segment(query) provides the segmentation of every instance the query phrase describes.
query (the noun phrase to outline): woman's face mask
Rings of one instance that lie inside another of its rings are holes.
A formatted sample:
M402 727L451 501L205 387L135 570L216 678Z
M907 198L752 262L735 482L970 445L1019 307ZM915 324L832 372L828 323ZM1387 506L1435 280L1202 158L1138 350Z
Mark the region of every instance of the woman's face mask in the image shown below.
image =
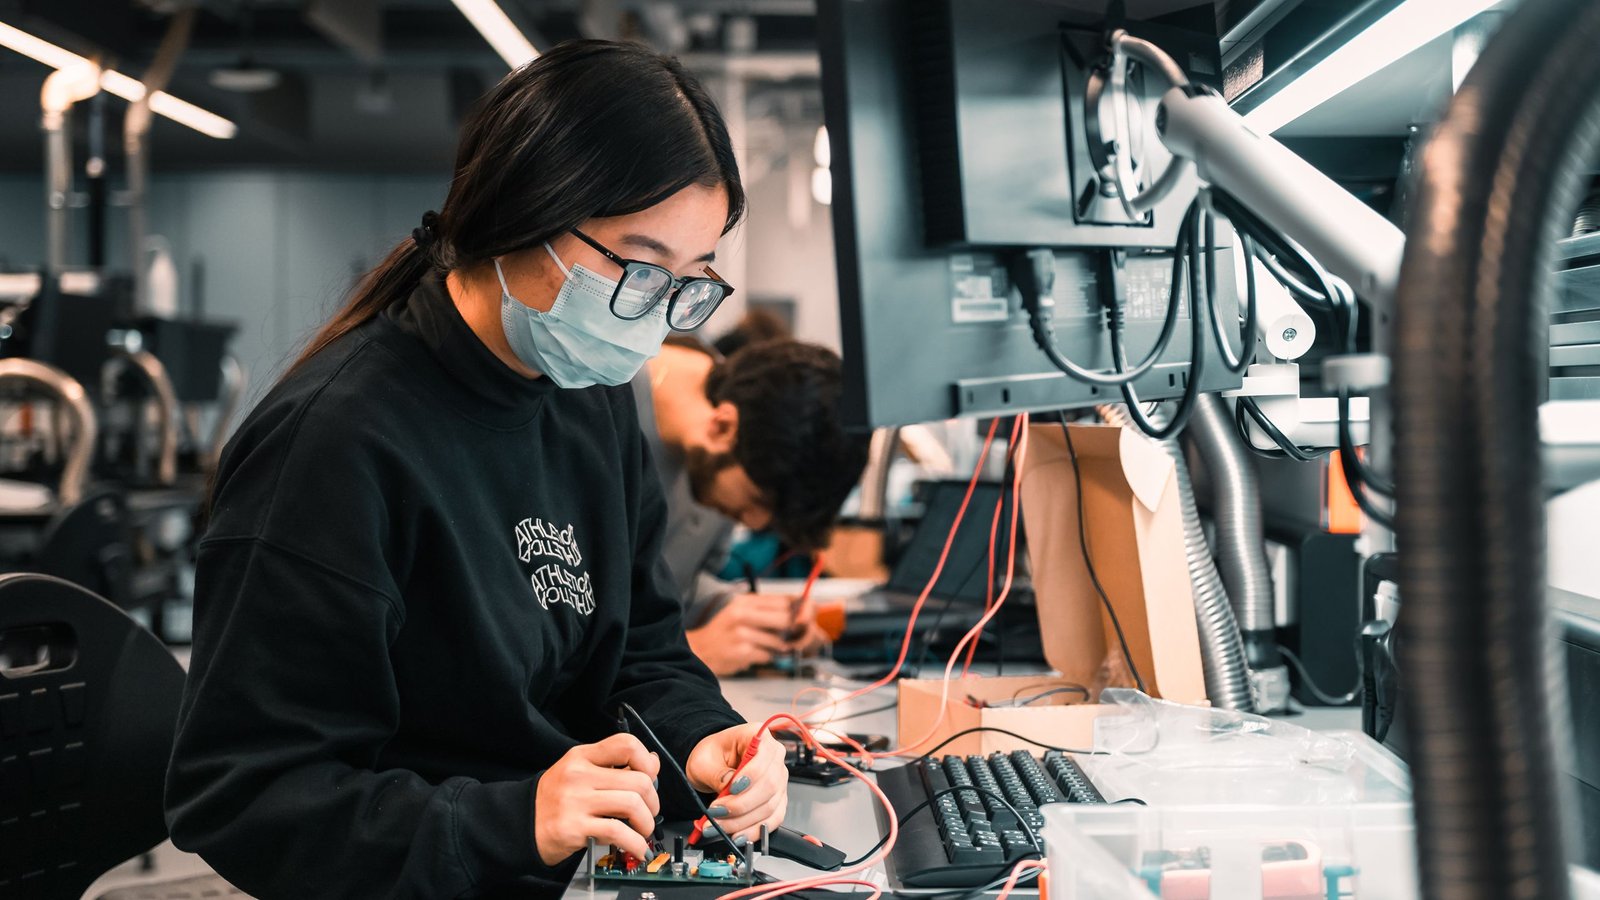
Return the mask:
M493 262L502 288L501 321L509 345L520 360L564 388L580 388L598 384L617 385L630 381L650 358L656 357L669 331L666 303L659 303L641 318L626 321L612 314L609 303L618 283L574 264L569 270L547 242L544 247L566 278L551 309L545 313L519 302L510 292L498 259ZM619 301L628 299L626 290Z

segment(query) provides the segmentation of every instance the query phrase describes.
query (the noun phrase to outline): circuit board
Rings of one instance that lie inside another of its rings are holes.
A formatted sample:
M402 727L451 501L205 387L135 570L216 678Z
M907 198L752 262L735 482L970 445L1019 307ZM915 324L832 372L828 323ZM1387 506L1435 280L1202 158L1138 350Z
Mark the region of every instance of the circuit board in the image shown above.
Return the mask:
M752 883L750 873L759 852L753 847L749 850L750 861L748 865L733 854L722 856L709 855L685 846L682 838L674 838L670 847L664 842L652 842L653 856L649 859L641 859L612 847L604 848L591 844L588 857L590 878L598 882L668 883L685 884L747 885Z

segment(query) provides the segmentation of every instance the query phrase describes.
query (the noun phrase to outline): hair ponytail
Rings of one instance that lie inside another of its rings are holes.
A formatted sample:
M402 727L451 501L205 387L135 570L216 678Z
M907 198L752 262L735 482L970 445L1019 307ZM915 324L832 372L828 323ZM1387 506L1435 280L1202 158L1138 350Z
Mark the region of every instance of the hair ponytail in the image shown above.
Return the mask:
M432 267L431 253L414 238L408 238L395 246L377 266L364 275L343 307L321 327L286 371L285 377L298 369L313 357L351 331L376 317L386 309L409 296Z

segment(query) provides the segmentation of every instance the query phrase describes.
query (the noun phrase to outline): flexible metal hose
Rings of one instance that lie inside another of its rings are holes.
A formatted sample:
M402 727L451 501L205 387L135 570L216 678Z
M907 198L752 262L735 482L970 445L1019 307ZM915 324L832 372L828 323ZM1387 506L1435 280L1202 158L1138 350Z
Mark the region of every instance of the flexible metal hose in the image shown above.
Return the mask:
M1186 461L1178 439L1156 441L1174 461L1182 513L1186 560L1193 589L1204 677L1208 698L1214 707L1253 712L1255 707L1250 674L1238 625L1203 530ZM1103 422L1137 430L1121 405L1102 405L1096 408ZM1166 411L1160 410L1148 417L1159 426L1166 422Z
M1394 392L1402 611L1398 619L1423 895L1450 900L1558 899L1570 896L1562 785L1569 726L1548 626L1542 473L1537 408L1547 371L1548 313L1554 242L1567 234L1600 139L1600 5L1589 0L1526 0L1513 9L1465 80L1425 150L1399 286Z
M1250 667L1260 669L1283 665L1275 641L1275 600L1269 565L1265 555L1260 488L1254 468L1244 449L1225 401L1215 394L1201 395L1186 433L1204 462L1214 490L1215 553L1220 574L1244 641Z

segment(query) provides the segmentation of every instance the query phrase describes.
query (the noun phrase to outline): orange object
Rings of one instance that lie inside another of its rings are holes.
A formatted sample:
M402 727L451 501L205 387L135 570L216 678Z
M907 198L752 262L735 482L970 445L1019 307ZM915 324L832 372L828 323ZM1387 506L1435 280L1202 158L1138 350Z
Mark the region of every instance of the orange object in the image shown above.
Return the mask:
M819 847L824 846L821 840L812 835L805 834L801 836L805 841L809 842Z
M841 599L817 603L815 614L817 627L825 633L830 641L838 641L845 633L847 622L846 602Z
M1363 517L1343 473L1340 452L1336 450L1327 459L1327 481L1325 490L1326 520L1326 531L1332 534L1358 534L1361 530Z
M670 853L662 852L645 867L648 874L657 874L660 870L670 858Z

